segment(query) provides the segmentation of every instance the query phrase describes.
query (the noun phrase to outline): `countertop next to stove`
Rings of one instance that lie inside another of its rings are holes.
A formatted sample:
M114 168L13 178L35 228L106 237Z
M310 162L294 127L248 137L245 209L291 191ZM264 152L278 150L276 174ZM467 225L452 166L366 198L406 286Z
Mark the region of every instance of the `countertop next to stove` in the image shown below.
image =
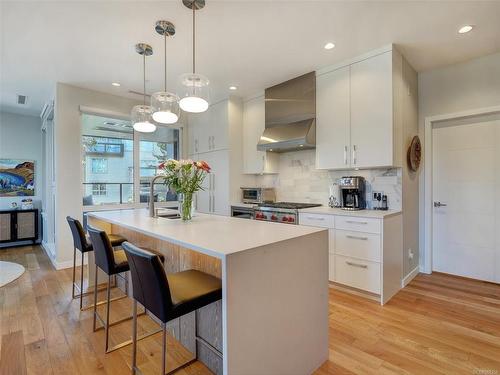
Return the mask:
M308 208L299 210L299 214L302 213L306 213L325 214L341 216L359 217L370 218L377 218L382 219L394 215L400 214L403 212L400 210L389 210L385 211L379 210L369 210L369 209L354 211L347 210L343 210L339 208L331 208L327 206L320 206L318 207Z

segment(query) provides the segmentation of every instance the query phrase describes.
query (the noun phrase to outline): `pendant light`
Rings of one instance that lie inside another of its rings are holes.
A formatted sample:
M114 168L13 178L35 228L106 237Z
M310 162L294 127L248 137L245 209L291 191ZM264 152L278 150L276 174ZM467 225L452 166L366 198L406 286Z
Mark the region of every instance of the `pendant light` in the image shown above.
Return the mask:
M209 105L209 80L202 75L196 74L195 55L195 11L201 9L205 6L205 0L183 0L183 4L188 8L192 10L193 26L193 40L192 73L184 74L179 78L179 87L178 92L181 97L179 103L181 109L187 112L198 113L206 111Z
M138 54L143 56L143 105L137 105L133 107L131 115L133 127L135 131L146 133L150 133L156 131L156 125L152 121L152 107L146 104L146 57L153 55L153 50L151 46L144 43L136 44L135 49Z
M176 95L167 91L167 54L166 50L167 46L167 37L175 35L175 27L170 21L159 20L156 24L155 31L164 37L164 91L154 93L151 97L151 105L153 112L152 117L157 123L168 124L172 124L178 121L180 111L178 102L180 98Z

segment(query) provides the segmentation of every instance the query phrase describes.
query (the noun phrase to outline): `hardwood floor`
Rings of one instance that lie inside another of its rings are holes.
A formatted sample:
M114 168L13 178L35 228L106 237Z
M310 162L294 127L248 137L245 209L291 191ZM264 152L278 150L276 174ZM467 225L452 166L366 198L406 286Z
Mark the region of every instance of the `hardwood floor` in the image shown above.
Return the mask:
M330 289L330 359L315 374L500 374L500 286L441 274L420 275L383 307L372 301ZM0 374L130 374L130 347L104 355L104 331L92 333L92 311L79 312L77 300L71 300L71 270L55 271L40 248L28 246L14 249L0 249L0 260L14 261L24 265L28 271L16 281L0 289ZM160 374L160 334L140 342L138 362L144 374ZM189 355L170 338L168 362L170 367ZM116 319L129 312L130 302L124 300L112 306L112 319ZM208 370L201 362L179 371L179 375L210 374ZM124 340L130 332L130 324L116 326L111 332L112 340ZM140 319L141 332L157 327L146 316Z

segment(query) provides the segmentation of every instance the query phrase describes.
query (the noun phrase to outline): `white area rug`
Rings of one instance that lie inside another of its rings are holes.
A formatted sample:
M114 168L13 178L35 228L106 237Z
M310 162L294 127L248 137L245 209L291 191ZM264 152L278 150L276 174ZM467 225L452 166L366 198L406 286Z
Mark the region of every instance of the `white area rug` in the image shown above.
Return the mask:
M16 263L0 261L0 287L2 287L18 278L25 272L25 268L21 265Z

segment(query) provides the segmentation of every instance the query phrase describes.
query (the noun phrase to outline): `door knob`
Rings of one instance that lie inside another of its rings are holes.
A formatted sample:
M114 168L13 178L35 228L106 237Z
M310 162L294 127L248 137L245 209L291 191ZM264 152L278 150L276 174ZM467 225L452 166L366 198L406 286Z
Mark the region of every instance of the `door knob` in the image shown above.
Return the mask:
M436 202L434 202L434 207L444 207L448 205L443 203L442 203L438 201Z

